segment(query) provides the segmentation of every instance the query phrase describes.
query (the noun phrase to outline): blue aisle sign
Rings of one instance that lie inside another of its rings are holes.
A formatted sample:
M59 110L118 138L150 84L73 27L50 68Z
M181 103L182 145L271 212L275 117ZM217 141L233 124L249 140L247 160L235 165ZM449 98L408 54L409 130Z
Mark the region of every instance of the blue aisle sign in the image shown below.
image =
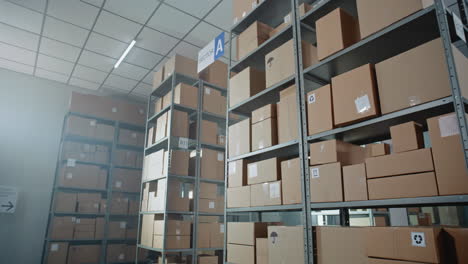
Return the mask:
M201 50L199 51L198 58L198 65L197 69L198 73L199 73L215 61L224 55L224 32L223 32L219 35L206 46Z

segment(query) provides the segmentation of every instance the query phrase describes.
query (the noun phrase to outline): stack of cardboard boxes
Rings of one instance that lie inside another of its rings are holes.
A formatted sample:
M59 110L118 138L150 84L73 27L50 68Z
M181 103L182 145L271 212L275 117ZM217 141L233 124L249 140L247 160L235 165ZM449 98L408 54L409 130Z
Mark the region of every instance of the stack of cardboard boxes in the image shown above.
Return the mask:
M163 240L166 239L166 249L185 249L190 248L191 242L191 221L169 220L164 221L161 215L155 215L150 214L146 215L143 215L142 223L141 244L149 247L161 249L163 248ZM164 230L164 224L166 224L166 230Z
M141 177L142 177L141 173L139 170L135 170L118 168L114 168L113 171L113 176L112 189L127 192L131 192L136 193L140 192Z
M72 115L67 118L65 129L65 133L69 135L76 136L84 137L106 141L113 141L114 137L114 126L109 124L103 123L95 119L86 118Z
M68 217L70 216L63 217L59 217L57 216L52 219L51 226L50 237L51 239L70 240L89 240L102 239L104 232L104 218L86 218Z
M131 146L142 147L143 149L145 137L144 133L135 131L133 130L125 129L121 128L119 131L118 142L119 144Z
M66 160L70 159L78 161L96 163L107 164L109 161L109 147L104 145L100 145L81 143L69 141L63 142L62 153L62 159Z
M114 164L117 166L127 167L134 168L141 168L143 163L143 153L141 152L123 149L116 149L114 152Z
M68 160L66 165L60 168L59 181L59 186L64 187L86 189L98 189L102 190L105 189L106 185L108 171L104 168L98 166L92 165L74 164L76 162Z

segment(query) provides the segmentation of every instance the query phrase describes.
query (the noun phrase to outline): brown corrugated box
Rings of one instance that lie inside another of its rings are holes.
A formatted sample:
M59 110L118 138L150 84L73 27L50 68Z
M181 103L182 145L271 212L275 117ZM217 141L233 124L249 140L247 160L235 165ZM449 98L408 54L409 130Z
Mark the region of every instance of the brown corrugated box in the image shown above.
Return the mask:
M198 224L197 247L200 248L210 248L210 231L211 223L200 223Z
M75 142L67 141L69 142L64 142L62 150L62 159L64 160L73 159L81 161L99 163L109 163L109 149L107 146L101 145L86 144Z
M217 256L198 256L198 262L196 263L203 264L218 264L218 261L219 257Z
M99 213L100 210L101 194L97 193L78 193L77 196L77 212L82 213Z
M338 8L317 20L315 24L317 37L317 48L319 61L359 41L360 40L359 29L359 25L357 20L341 8Z
M95 137L98 139L108 141L113 141L114 137L115 129L113 126L99 123L96 126L96 132Z
M251 186L245 186L241 187L227 188L227 206L228 208L249 207L251 206Z
M297 86L293 85L280 92L280 101L277 105L278 134L278 143L281 144L298 138L298 119L297 112L298 114L296 95L296 87Z
M220 152L212 149L203 148L201 152L201 178L217 180L224 180L224 152Z
M150 247L152 247L154 230L155 222L155 220L160 219L158 215L148 214L144 214L146 215L142 215L141 230L140 244Z
M374 257L421 262L428 263L439 263L440 259L438 247L439 243L440 228L406 227L369 227L367 234L367 253L369 257Z
M162 107L161 105L162 109L163 109L167 107L171 104L172 100L172 90L168 92L163 96L162 97Z
M279 162L278 158L270 158L270 159L249 163L247 166L247 180L249 185L280 180L281 178L279 167Z
M235 24L242 20L247 14L257 6L258 2L257 0L235 0L237 1L232 1L232 14L233 24Z
M68 245L70 245L66 242L52 242L54 243L50 243L47 255L47 260L46 264L61 264L66 263L67 259L68 249Z
M389 176L416 173L434 171L434 167L432 159L431 149L428 148L417 150L376 157L367 158L366 160L367 179Z
M332 78L332 93L334 120L335 125L340 126L345 125L378 116L380 114L380 110L376 85L374 66L371 64L366 64L364 65L339 75Z
M466 250L466 246L468 242L468 228L443 228L442 232L443 244L442 244L444 255L444 259L445 263L468 263L468 253Z
M268 118L268 119L252 124L251 131L252 129L252 151L254 151L262 149L276 145L278 143L277 136L277 118Z
M163 248L163 239L165 239L166 244L166 248L164 249L185 249L190 248L191 238L191 236L166 236L154 235L153 238L153 243L152 247L155 248Z
M196 109L198 104L198 88L193 86L182 83L179 83L174 89L174 103L190 107Z
M153 85L152 90L155 91L153 90L157 89L164 79L164 67L162 66L158 71L154 72L153 79Z
M192 77L196 79L198 78L197 69L197 62L189 58L182 56L178 54L176 54L168 60L165 64L164 67L164 71L165 79L171 76L174 72L178 73Z
M228 163L228 187L231 188L235 187L239 187L247 185L247 162L248 161L240 159L242 160L238 160L231 162Z
M202 143L204 143L216 145L218 144L217 140L218 132L218 126L216 122L212 122L207 120L202 120L201 125L201 137L200 139Z
M281 162L281 166L282 200L284 205L289 204L297 204L302 202L301 180L300 163L301 162L299 158L287 160Z
M361 37L364 38L387 27L396 22L422 9L422 1L420 0L399 1L371 0L357 0L356 2L358 14L360 33Z
M101 246L99 245L73 245L69 247L68 254L68 259L67 264L71 264L92 263L98 263L100 258Z
M269 34L273 29L273 28L259 21L255 21L246 29L238 36L237 49L238 53L238 59L241 59L254 50L258 47L269 38Z
M293 40L290 40L269 53L265 57L265 65L266 69L265 73L266 87L268 88L281 81L293 75L295 70L294 49L293 44Z
M304 250L304 241L303 226L268 226L268 259L270 264L295 263L305 263Z
M191 233L191 226L192 222L188 221L169 220L163 221L165 220L154 220L153 229L153 234L156 235L180 235L185 236L185 235L189 236ZM164 222L166 222L166 229L164 232ZM154 218L158 217L156 214ZM143 219L146 220L148 219Z
M127 197L120 195L114 195L112 198L110 205L110 214L121 215L126 215L128 211L128 197Z
M232 157L248 153L250 152L251 140L251 132L250 119L248 118L244 120L237 123L233 125L229 126L229 136L228 143L229 153L229 157Z
M265 89L265 72L257 70L251 67L247 67L247 68L237 74L230 79L229 97L229 106L231 107L236 105L242 102Z
M107 175L107 170L101 168L97 166L92 165L88 165L76 164L75 166L67 167L62 167L60 174L60 186L67 187L81 188L88 189L104 189Z
M218 185L216 184L201 182L199 185L199 193L198 197L200 198L207 199L216 199L217 197L217 193Z
M455 113L451 113L445 115L434 117L427 120L429 134L432 147L432 151L439 193L441 195L447 195L468 194L468 174L466 168L460 134L458 126L458 121Z
M352 227L334 227L328 226L326 227L316 227L317 259L317 264L331 264L354 263L367 263L366 244L366 236L367 230L366 228Z
M76 193L57 192L55 195L55 212L74 212L76 211L77 199Z
M268 235L267 231L268 223L254 222L227 222L227 243L235 244L248 245L255 246L256 238L266 238Z
M167 172L167 166L164 162L164 155L166 154L163 149L145 156L144 161L144 165L142 179L145 180L152 180L161 178L165 176L163 172Z
M189 152L180 150L170 150L171 163L168 169L168 173L178 175L187 176L188 174L189 160ZM166 160L166 157L169 157L167 151L164 155L164 159Z
M222 61L216 60L210 65L201 72L199 74L200 79L201 79L211 84L213 84L222 88L227 88L228 70L228 65Z
M366 145L366 148L369 149L370 153L370 157L374 157L386 155L390 154L390 145L385 143L374 143L372 144Z
M174 114L172 123L171 134L172 136L188 138L189 134L189 130L188 113L180 111L175 110L173 111L168 112L168 123L169 121L170 119L172 114ZM168 136L170 132L166 131L165 136ZM170 129L168 124L167 124L166 130Z
M199 206L198 210L201 212L208 213L222 213L224 209L224 197L222 196L218 196L220 197L216 197L216 199L205 199L200 198L199 201Z
M303 41L301 42L302 54L302 59L303 69L305 69L319 62L318 57L317 50L316 46L313 45L305 41Z
M397 176L372 179L368 179L368 185L369 199L373 200L380 199L403 198L423 197L430 196L437 196L438 192L436 180L434 172L425 172L427 173L412 174Z
M390 127L391 138L392 140L393 152L397 153L402 152L420 149L424 147L423 129L422 125L412 121L409 122Z
M106 255L106 259L107 263L120 262L124 262L126 258L126 250L127 252L126 245L124 244L111 244L107 245Z
M268 104L264 106L257 109L252 112L251 123L254 124L265 120L271 118L275 118L277 117L276 104Z
M257 238L256 241L256 264L269 264L268 257L268 238Z
M342 174L341 165L338 161L337 163L333 163L322 165L310 167L310 182L311 202L339 202L343 201L343 197Z
M135 151L126 150L122 149L116 149L114 153L114 164L118 166L135 167L137 167L136 161L137 159L137 152Z
M309 165L316 165L337 162L341 162L343 166L349 165L363 163L367 156L367 152L365 148L345 142L338 140L333 139L310 144L309 146L310 154Z
M375 65L382 114L385 114L448 96L451 94L448 72L441 39L438 38L405 52L381 62Z
M94 239L102 239L104 236L104 230L105 222L105 218L101 217L97 217L99 218L96 218L95 235Z
M281 205L282 203L281 181L277 181L273 182L268 182L257 184L251 185L251 193L250 197L252 201L250 202L252 207L259 206Z
M325 86L310 92L307 95L307 113L308 131L308 135L312 135L318 133L333 129L334 128L333 113L332 101L331 90L331 85L325 85Z
M148 128L147 137L147 146L145 147L149 147L152 146L155 142L155 136L156 128L155 126L151 126Z
M96 219L84 218L77 218L75 222L74 233L73 238L76 239L89 239L91 240L95 238Z
M86 137L95 137L96 133L96 129L97 121L93 119L91 119L75 116L70 116L67 118L65 130L67 134L76 135Z
M108 224L108 238L115 239L124 239L126 234L126 227L127 223L124 221L109 221Z
M141 172L137 170L133 170L117 168L114 168L113 173L113 179L112 188L115 190L120 190L130 192L140 192L141 174Z
M211 223L210 230L210 247L213 248L222 248L224 244L224 224L220 223Z
M242 245L232 244L227 244L227 262L232 263L253 264L255 264L255 246Z
M368 194L367 183L365 163L353 165L347 166L343 166L342 169L343 175L344 197L344 201L353 201L368 200Z

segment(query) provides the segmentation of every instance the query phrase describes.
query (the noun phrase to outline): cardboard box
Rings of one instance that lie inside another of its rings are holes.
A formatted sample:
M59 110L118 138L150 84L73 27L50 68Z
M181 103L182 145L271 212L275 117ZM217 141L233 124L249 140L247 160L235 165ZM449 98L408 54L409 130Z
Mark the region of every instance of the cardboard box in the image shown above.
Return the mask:
M164 170L165 169L163 168L168 166L164 164L164 157L165 153L163 149L156 152L154 152L144 157L144 166L142 178L144 180L153 180L161 178L167 176L163 174Z
M167 220L166 221L162 220L154 220L159 216L155 215L153 220L152 218L151 221L153 221L153 230L152 234L155 235L160 235L162 236L167 235L171 235L190 236L191 234L191 228L192 222L190 221ZM166 230L164 230L164 222L166 222ZM143 220L149 221L150 217ZM149 230L144 230L147 231L151 231Z
M164 66L162 66L158 71L154 72L153 79L153 84L152 89L153 91L157 89L164 79L165 75L164 74Z
M203 111L215 114L224 117L226 114L227 104L226 106L227 101L226 96L222 95L220 91L206 86L204 87L203 100Z
M439 193L441 195L447 195L468 194L468 173L466 168L460 134L458 126L458 121L455 113L451 113L445 115L434 117L427 120L429 134L432 147L432 151Z
M311 167L310 168L310 184L311 202L339 202L343 201L343 191L342 176L341 165L338 161L337 163L333 163Z
M366 159L367 179L389 176L416 173L434 171L434 167L432 159L432 154L430 148L416 150L377 157L373 157Z
M247 165L248 169L247 172L248 178L247 180L249 185L257 184L266 182L270 182L280 180L281 178L279 167L279 162L278 158L271 158L269 159L250 163Z
M256 238L266 238L268 234L267 231L268 223L255 222L227 222L227 243L235 244L248 245L255 246Z
M97 217L99 218L96 218L95 235L94 239L102 239L104 236L104 230L105 222L105 218L101 217Z
M178 54L176 54L168 60L164 66L164 71L165 79L171 76L174 72L198 79L197 68L197 62L191 59Z
M141 174L141 172L137 170L133 170L117 168L114 168L113 173L113 179L112 186L113 190L120 190L128 192L133 192L137 193L140 192Z
M290 26L290 21L286 22L288 23L285 22L281 23L281 24L273 29L269 34L269 38L271 38L275 36L277 34L284 30L288 27ZM290 19L290 14L289 14L283 18L286 20L291 20Z
M57 217L57 216L52 219L51 231L50 236L51 239L73 239L73 235L75 224L76 218L74 217Z
M382 259L372 258L368 258L367 262L365 263L370 264L419 264L416 262L412 262L404 261L394 260Z
M126 231L126 227L127 223L124 221L109 221L108 224L108 238L113 239L125 239Z
M249 27L239 34L238 38L237 47L237 51L238 59L241 59L251 52L257 48L264 42L269 38L269 33L274 29L270 26L258 21L254 21Z
M374 66L371 64L366 64L347 72L332 78L332 93L334 120L336 126L341 126L360 121L378 116L380 113L375 77Z
M251 185L251 207L258 206L282 205L281 181L274 182L266 182L264 183Z
M272 118L276 118L277 116L276 104L268 104L253 111L252 114L252 125L265 120Z
M220 248L224 247L224 231L225 227L224 223L210 223L210 247L213 248Z
M367 157L367 152L365 148L338 140L333 139L310 144L309 146L310 154L309 165L316 165L337 162L341 162L343 166L356 164L363 163Z
M232 14L233 24L235 24L242 20L247 14L257 6L258 2L257 0L237 0L232 2Z
M268 88L281 81L293 75L295 71L294 48L293 44L293 40L290 40L269 53L265 57L265 65L266 69L265 73L266 87Z
M97 121L93 119L84 118L72 115L67 118L65 130L67 134L80 136L85 137L95 137L96 133L96 131Z
M345 201L353 201L368 200L367 180L366 175L366 171L365 164L365 163L347 166L343 166L342 170L343 174L344 197Z
M114 126L98 123L96 127L96 133L95 137L98 139L106 141L113 141L115 132L115 130Z
M223 88L227 88L228 72L228 65L222 61L216 60L214 62L202 71L199 74L200 79L201 79L211 84L213 84L219 87Z
M201 182L199 185L199 194L198 198L209 199L216 199L217 197L217 193L218 185L216 184Z
M256 264L269 264L268 257L268 238L257 238L256 241Z
M199 223L198 226L198 233L197 238L198 248L210 248L210 231L211 223Z
M334 227L329 226L325 227L316 227L317 264L362 263L367 263L366 242L366 236L367 230L366 228L352 227Z
M147 135L147 146L145 147L149 147L152 146L155 142L155 137L156 127L154 126L152 126L148 128Z
M303 41L301 42L302 54L302 61L303 69L305 69L309 67L318 63L319 61L317 55L317 47L305 41Z
M251 131L252 129L252 151L254 151L262 149L276 145L278 143L277 130L277 118L269 118L268 119L252 124Z
M297 86L293 85L280 92L280 101L277 105L278 127L278 143L280 144L288 142L294 140L298 139L298 118L297 113L298 113L296 93L296 87Z
M48 250L47 256L47 260L46 264L61 264L66 263L67 259L68 249L68 245L70 245L66 242L52 242L54 243L50 243Z
M76 211L77 199L76 193L57 192L55 196L55 212L74 212Z
M385 143L376 143L372 144L366 145L366 148L369 149L370 153L370 157L374 157L388 155L390 154L390 145Z
M224 180L224 152L218 152L218 151L206 148L203 148L201 151L201 178L207 179L220 180Z
M216 145L218 144L217 140L218 132L218 125L216 122L212 122L207 120L202 120L201 123L201 137L200 139L202 143L204 143Z
M230 94L229 102L229 106L232 107L242 102L265 89L266 85L265 80L265 72L257 70L251 67L246 68L231 78L230 81L229 96Z
M199 206L198 210L201 212L208 213L223 213L224 207L224 198L225 197L221 196L220 197L216 197L216 199L204 199L200 198L199 201Z
M186 249L190 248L191 238L191 236L176 236L172 235L172 236L167 235L167 236L154 235L153 238L153 248L158 248L162 249L163 247L163 240L165 237L166 243L166 248L164 249Z
M154 108L153 112L153 115L159 113L162 109L162 98L159 97L155 99L153 107Z
M325 85L325 86L310 92L307 95L307 113L308 131L308 135L312 135L318 133L333 129L334 128L333 113L332 102L331 89L331 85Z
M251 143L251 132L250 119L248 118L244 120L237 123L233 125L229 126L229 136L228 143L229 153L229 157L232 157L248 153L252 150L250 149Z
M174 103L181 105L190 107L196 109L198 104L198 88L193 86L182 83L179 83L174 89Z
M74 245L69 247L68 254L68 259L67 264L71 264L92 263L98 263L100 258L101 246L99 245Z
M361 37L364 38L387 27L396 22L422 9L422 1L420 0L400 1L390 1L380 0L376 1L370 0L358 0L356 2L358 14L360 33Z
M189 153L188 151L176 150L170 150L169 155L166 151L164 160L165 158L166 160L166 156L170 155L170 161L171 161L168 167L168 173L178 175L187 176L188 174L189 160Z
M163 109L170 106L172 102L172 90L169 91L165 94L162 96L162 109Z
M228 187L230 188L237 187L241 187L247 185L247 160L241 160L243 159L239 160L238 160L231 162L228 163Z
M338 8L317 20L315 24L316 29L318 58L322 60L331 55L354 44L360 40L359 29L359 25L357 20L341 8Z
M116 149L114 153L114 164L118 166L135 167L137 167L136 161L137 159L137 152L123 149Z
M385 114L428 102L451 95L448 73L441 39L438 38L405 52L381 62L375 65L382 114Z
M128 211L128 197L122 196L118 196L114 195L112 198L110 205L110 214L121 215L127 215Z
M391 138L392 140L393 152L396 153L414 150L416 150L424 147L423 129L422 125L412 121L405 123L390 127Z
M299 157L294 159L287 160L281 162L281 167L282 199L284 205L289 204L298 204L302 202L301 180L300 161Z
M228 208L249 207L251 206L251 186L245 186L241 187L229 188L227 190L227 206Z
M173 111L168 112L168 121L169 123L172 114L174 114L173 120L172 122L171 135L177 137L183 137L188 138L189 136L189 128L188 113L180 111L175 110ZM165 136L166 136L170 135L168 131L167 130ZM169 125L167 125L166 129L169 129Z
M369 179L368 182L369 199L374 200L380 199L403 198L438 196L437 184L434 172L427 172L425 173L413 174L373 179Z
M304 250L304 241L303 226L268 226L268 259L270 264L293 263L305 263Z
M465 249L468 242L468 228L444 228L442 232L442 237L443 241L442 246L444 254L444 259L445 263L467 263L468 259L468 254Z
M124 262L126 259L127 246L124 244L111 244L107 245L107 251L106 257L107 263L120 262Z
M369 227L368 229L366 241L367 241L367 252L369 257L385 258L390 259L412 261L428 263L439 263L440 259L440 254L438 249L438 245L440 237L440 228L406 227Z
M232 263L253 264L255 264L255 246L240 245L234 244L227 244L227 262ZM237 1L232 1L235 2Z
M198 256L198 263L201 264L218 264L218 256Z

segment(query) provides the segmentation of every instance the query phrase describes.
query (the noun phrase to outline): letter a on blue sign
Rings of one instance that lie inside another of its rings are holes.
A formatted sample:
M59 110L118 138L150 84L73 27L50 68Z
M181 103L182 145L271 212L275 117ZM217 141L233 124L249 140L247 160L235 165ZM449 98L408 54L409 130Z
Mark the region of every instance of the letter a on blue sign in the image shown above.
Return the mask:
M224 55L224 33L223 31L220 35L215 38L215 45L214 60L216 60L222 56Z

